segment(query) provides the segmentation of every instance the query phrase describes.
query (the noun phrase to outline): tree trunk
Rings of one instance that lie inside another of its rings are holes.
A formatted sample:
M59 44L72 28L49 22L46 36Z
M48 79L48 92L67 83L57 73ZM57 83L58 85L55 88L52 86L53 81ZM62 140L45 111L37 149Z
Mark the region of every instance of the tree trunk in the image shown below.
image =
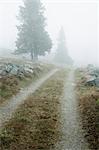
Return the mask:
M32 62L34 60L34 56L32 51L31 51L30 55L31 57Z

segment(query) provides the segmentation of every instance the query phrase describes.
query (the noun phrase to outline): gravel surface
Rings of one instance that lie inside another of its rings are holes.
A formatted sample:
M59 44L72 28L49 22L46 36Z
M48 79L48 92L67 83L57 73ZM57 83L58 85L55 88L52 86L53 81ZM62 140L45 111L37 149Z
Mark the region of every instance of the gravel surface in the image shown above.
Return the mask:
M8 121L13 115L13 114L20 104L24 103L24 102L26 99L30 94L35 92L42 84L54 74L58 71L57 70L56 68L55 70L53 70L46 75L45 76L34 83L35 82L31 83L31 84L30 86L21 90L20 93L19 93L8 101L7 101L0 106L0 127L2 127L6 121Z
M87 143L84 138L84 133L82 129L82 126L79 115L77 108L77 102L75 94L75 86L74 71L70 71L70 72L67 78L66 79L66 83L64 88L64 92L61 103L61 128L62 134L59 143L57 143L55 150L88 150L88 146Z

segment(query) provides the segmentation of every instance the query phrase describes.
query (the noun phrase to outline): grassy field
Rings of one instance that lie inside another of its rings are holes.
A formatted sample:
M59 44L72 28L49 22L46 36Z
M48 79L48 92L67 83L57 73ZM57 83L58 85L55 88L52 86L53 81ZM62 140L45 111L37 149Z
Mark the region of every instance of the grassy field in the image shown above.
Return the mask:
M58 139L60 132L59 127L60 129L60 124L59 120L60 114L59 110L60 104L60 98L62 94L64 86L64 80L66 76L66 72L61 70L62 71L59 71L54 75L46 82L43 85L43 86L28 98L23 105L21 105L19 109L16 112L14 116L1 131L0 136L0 146L1 150L31 150L50 150L50 148L54 147L55 143L59 140Z
M77 85L76 90L77 88L77 94L79 106L79 110L81 115L82 120L83 128L84 129L86 134L85 135L86 138L89 144L89 148L93 150L95 150L99 149L99 88L87 86L86 87L84 83L85 83L83 79L84 79L84 77L82 73L78 71L77 73L76 71L76 77L77 75L76 81L77 79Z

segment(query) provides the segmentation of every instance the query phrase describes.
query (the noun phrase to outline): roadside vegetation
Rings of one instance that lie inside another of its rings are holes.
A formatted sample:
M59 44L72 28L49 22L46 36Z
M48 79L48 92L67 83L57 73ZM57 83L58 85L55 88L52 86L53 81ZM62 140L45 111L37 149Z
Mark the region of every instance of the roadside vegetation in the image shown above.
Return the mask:
M11 74L6 76L2 76L0 79L0 104L1 104L5 101L9 99L13 96L17 94L20 90L21 89L29 85L30 84L32 83L30 82L35 82L35 81L43 76L52 69L55 68L51 65L47 65L43 64L41 67L41 69L35 68L37 69L34 69L33 73L28 75L26 75L20 78L20 77L15 75L11 75Z
M85 84L84 75L81 70L79 70L77 71L76 72L77 79L76 77L77 83L77 88L76 86L78 100L79 104L79 109L82 121L83 127L83 128L85 131L85 137L87 140L89 144L89 148L93 150L98 150L99 148L99 88L94 86L89 86Z
M29 150L31 149L36 150L40 149L45 150L50 150L50 148L54 148L55 143L58 141L59 136L60 132L59 127L60 129L60 121L59 123L60 114L59 110L60 104L60 98L62 94L64 86L64 80L66 76L66 71L62 70L56 73L47 81L43 84L41 88L40 88L25 101L16 112L14 116L5 126L1 131L0 134L0 146L1 150L20 150L25 149Z

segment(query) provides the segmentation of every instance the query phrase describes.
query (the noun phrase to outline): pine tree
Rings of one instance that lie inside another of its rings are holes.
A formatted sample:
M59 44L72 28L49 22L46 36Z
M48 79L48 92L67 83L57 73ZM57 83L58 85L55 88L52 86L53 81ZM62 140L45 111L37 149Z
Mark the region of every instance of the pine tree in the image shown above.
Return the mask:
M55 57L55 61L58 63L70 65L74 62L73 61L70 56L69 56L67 47L66 46L66 40L65 33L63 27L61 27L61 29L59 33L58 44Z
M44 8L41 3L40 0L23 0L24 4L24 6L20 6L20 10L19 19L21 23L20 26L16 27L18 28L18 37L16 43L16 48L17 48L15 52L16 54L29 53L30 53L32 61L33 60L37 60L39 55L45 55L46 50L47 51L49 52L52 46L52 43L48 33L45 29L46 24L45 21L46 20L44 16Z

